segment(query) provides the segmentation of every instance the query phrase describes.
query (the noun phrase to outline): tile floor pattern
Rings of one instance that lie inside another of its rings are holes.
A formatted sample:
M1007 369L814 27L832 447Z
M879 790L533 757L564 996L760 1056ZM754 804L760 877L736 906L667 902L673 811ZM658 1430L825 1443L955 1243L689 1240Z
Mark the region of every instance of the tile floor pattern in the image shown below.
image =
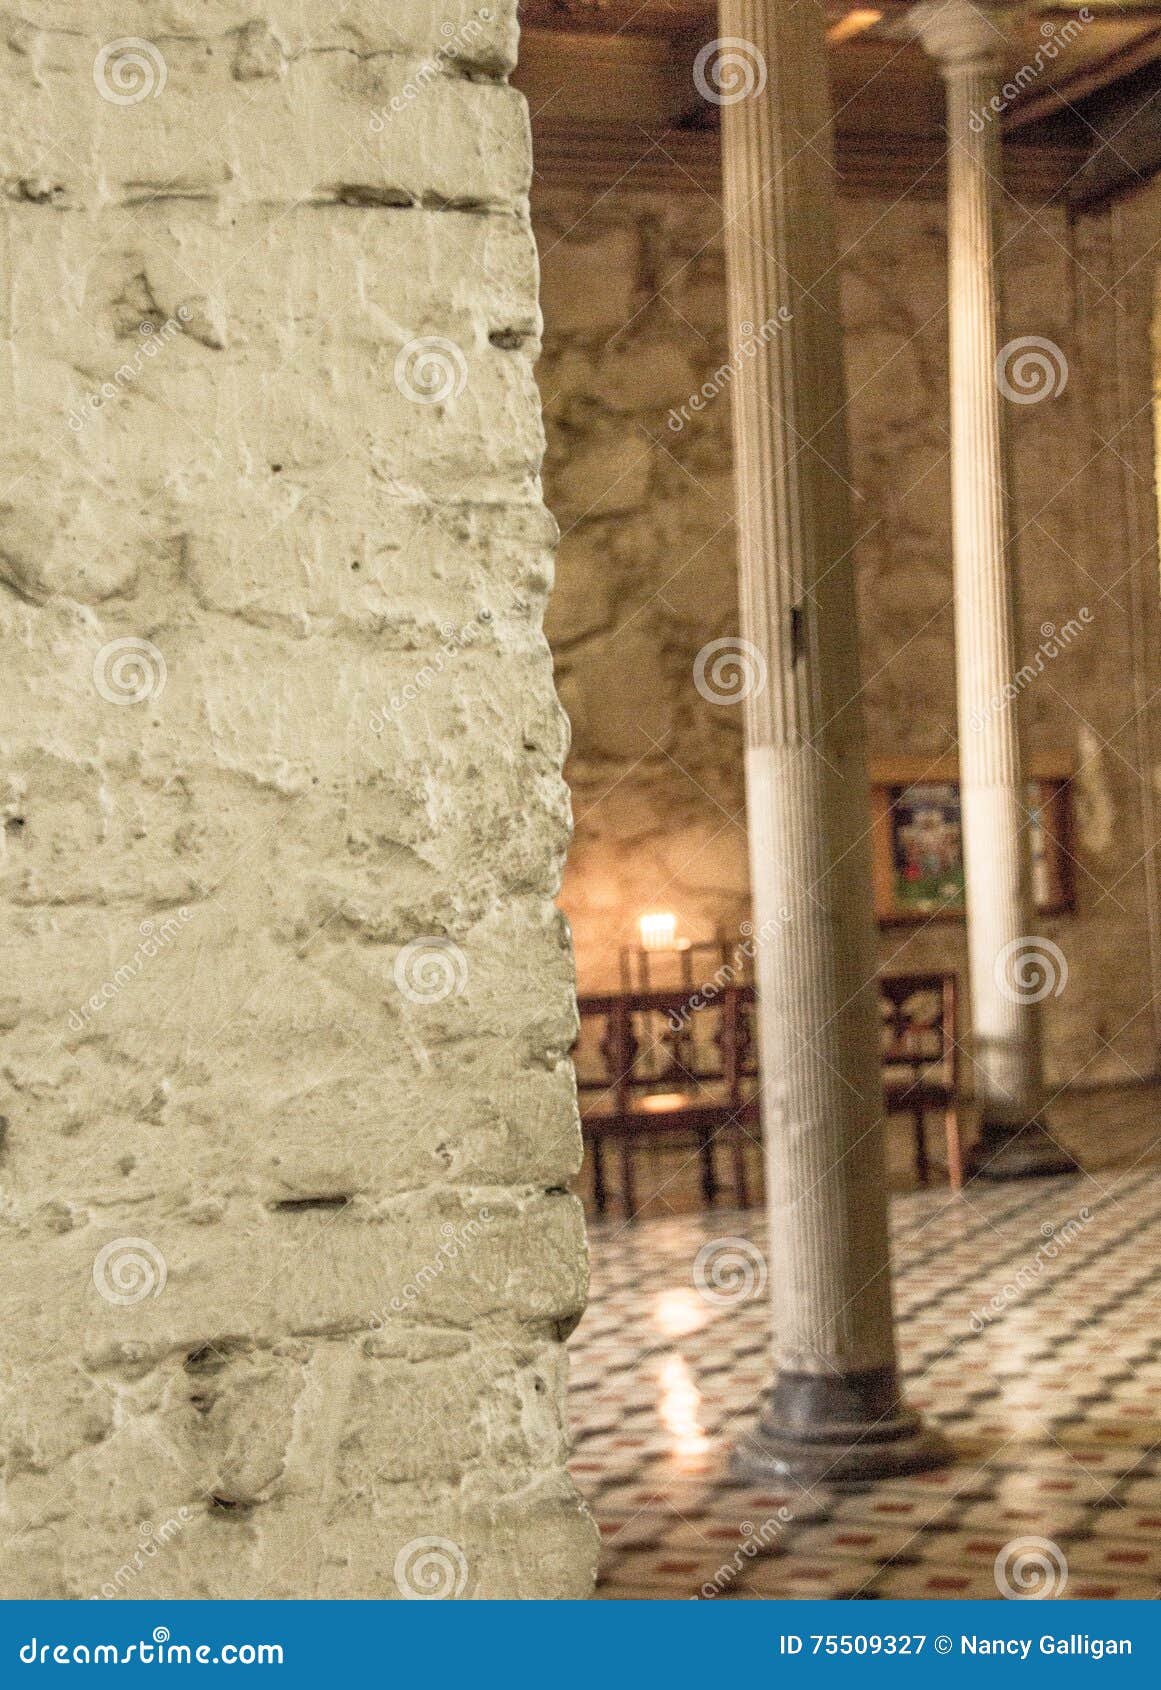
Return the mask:
M960 1200L934 1190L894 1199L892 1221L901 1356L909 1398L953 1441L957 1462L944 1471L845 1490L741 1487L727 1476L729 1446L752 1421L757 1395L768 1379L767 1294L758 1292L765 1214L723 1210L625 1226L618 1220L590 1226L594 1283L590 1308L572 1342L573 1472L600 1525L604 1547L598 1595L610 1598L999 1597L997 1557L1019 1538L1046 1539L1027 1556L1007 1550L1007 1577L1067 1598L1157 1597L1161 1592L1161 1166L1132 1171L970 1188ZM693 1283L699 1250L710 1272L717 1262L721 1302L708 1299Z

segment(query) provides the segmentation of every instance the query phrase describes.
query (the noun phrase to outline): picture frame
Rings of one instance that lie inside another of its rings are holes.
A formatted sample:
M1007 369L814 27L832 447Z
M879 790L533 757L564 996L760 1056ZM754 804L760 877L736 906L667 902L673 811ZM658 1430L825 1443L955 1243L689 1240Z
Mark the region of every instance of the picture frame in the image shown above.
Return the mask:
M966 918L958 769L954 759L905 757L871 762L874 894L877 917L881 925L904 925ZM1027 782L1027 814L1032 837L1032 900L1038 914L1058 914L1073 908L1071 767L1064 757L1040 756L1032 759Z

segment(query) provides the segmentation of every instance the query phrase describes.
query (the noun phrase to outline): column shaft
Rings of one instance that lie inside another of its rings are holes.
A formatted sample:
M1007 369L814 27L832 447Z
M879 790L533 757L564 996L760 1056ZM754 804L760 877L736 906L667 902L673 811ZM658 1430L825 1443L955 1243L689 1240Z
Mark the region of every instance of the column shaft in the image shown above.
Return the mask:
M868 784L860 692L827 80L820 10L785 0L721 0L723 50L748 57L753 93L723 100L723 170L731 342L758 348L742 358L732 391L742 637L759 652L766 682L746 699L746 780L760 1006L759 1021L774 1321L779 1370L759 1434L738 1452L746 1471L871 1472L928 1464L936 1450L898 1403L893 1336L868 820Z
M1030 935L1026 806L1015 703L1004 696L1018 668L1016 598L1011 552L1002 396L996 378L1000 315L996 266L995 203L1001 179L1000 137L995 123L971 124L997 89L992 69L969 64L946 69L949 139L948 183L950 372L956 651L963 837L967 890L975 1090L986 1122L1019 1126L1034 1118L1040 1103L1041 1075L1038 1006L1015 993L1002 962Z
M1068 1171L1075 1165L1047 1133L1039 1116L1043 1090L1039 996L1027 975L1041 965L1030 894L1030 831L1014 682L1019 668L1017 595L1001 375L1002 312L997 263L997 221L1002 192L1002 159L997 96L1003 36L986 9L967 0L927 0L909 14L909 24L938 63L947 87L949 299L951 452L959 759L972 1015L972 1082L980 1113L981 1137L972 1157L972 1172L991 1176Z

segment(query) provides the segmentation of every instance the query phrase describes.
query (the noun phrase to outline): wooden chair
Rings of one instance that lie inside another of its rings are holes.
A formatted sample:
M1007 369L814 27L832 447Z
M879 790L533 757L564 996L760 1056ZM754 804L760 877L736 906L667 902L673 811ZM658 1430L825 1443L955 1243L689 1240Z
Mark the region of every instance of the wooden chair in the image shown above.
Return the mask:
M608 1208L605 1150L614 1145L619 1153L621 1197L630 1218L636 1211L634 1153L642 1142L684 1143L698 1154L702 1197L711 1205L721 1190L714 1161L718 1145L731 1150L732 1201L745 1208L749 1198L745 1158L746 1142L760 1137L759 1075L753 1019L755 989L727 972L694 994L687 987L582 997L580 1001L581 1031L575 1053L583 1132L593 1163L593 1198L599 1214ZM926 1185L931 1175L925 1135L926 1116L936 1108L943 1114L947 1136L949 1181L955 1192L963 1187L963 1162L957 1111L957 1049L955 1037L955 979L947 974L885 976L880 980L886 1112L909 1114L914 1122L918 1178Z
M575 1055L584 1135L592 1154L594 1203L601 1214L608 1204L604 1149L614 1143L619 1151L622 1199L630 1216L636 1211L633 1153L641 1140L685 1143L698 1154L702 1197L711 1204L720 1190L714 1156L716 1139L730 1137L734 1200L743 1208L748 1202L744 1136L756 1137L759 1125L756 1070L746 1071L747 1036L742 1024L742 1007L753 1003L753 987L728 984L708 1003L691 1010L689 988L652 990L580 999L581 1034Z
M958 1114L958 1046L956 1036L956 977L951 973L883 975L879 980L885 1103L888 1114L905 1113L912 1116L915 1135L917 1175L922 1185L929 1184L930 1168L925 1132L926 1115L937 1110L944 1116L949 1184L954 1193L963 1188L963 1153Z

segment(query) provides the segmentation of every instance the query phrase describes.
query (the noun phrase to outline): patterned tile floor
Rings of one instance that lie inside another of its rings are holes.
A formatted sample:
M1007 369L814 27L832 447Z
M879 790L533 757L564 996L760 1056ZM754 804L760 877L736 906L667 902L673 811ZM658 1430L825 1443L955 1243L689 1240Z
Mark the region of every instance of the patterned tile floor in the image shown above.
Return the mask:
M730 1598L947 1596L1000 1598L1004 1585L1074 1598L1157 1597L1161 1592L1161 1166L969 1189L959 1200L943 1189L895 1198L892 1214L900 1345L908 1395L953 1442L957 1461L945 1471L843 1491L741 1487L730 1482L725 1465L731 1443L753 1418L756 1397L768 1377L767 1300L755 1282L763 1272L764 1214L723 1210L626 1225L617 1219L590 1226L594 1294L572 1345L573 1472L600 1525L604 1547L599 1596L650 1599L706 1594ZM719 1264L722 1300L709 1300L694 1284L699 1250L707 1267Z

